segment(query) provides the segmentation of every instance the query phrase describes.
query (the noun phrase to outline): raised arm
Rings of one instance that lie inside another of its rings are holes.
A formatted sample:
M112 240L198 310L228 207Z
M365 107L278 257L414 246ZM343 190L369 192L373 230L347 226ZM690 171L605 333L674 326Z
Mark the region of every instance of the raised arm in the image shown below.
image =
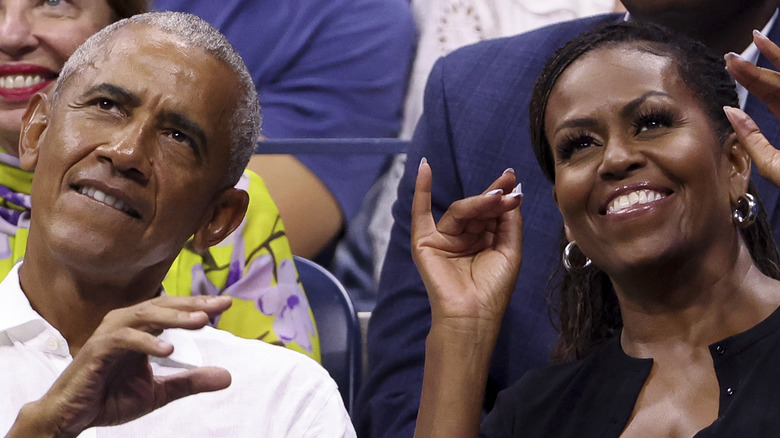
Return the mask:
M166 328L198 329L206 325L210 316L215 316L230 306L230 297L175 297L163 296L129 307L115 310L108 313L101 324L76 355L71 363L43 397L22 407L13 426L5 437L65 437L76 436L82 431L91 427L121 424L142 416L175 400L192 394L223 389L230 385L231 377L227 370L214 367L195 368L182 373L168 376L153 376L147 355L166 357L173 353L173 346L157 337Z
M432 325L426 341L426 355L422 394L415 435L426 437L473 437L477 435L483 398L490 360L503 316L514 288L521 261L522 220L520 214L521 193L514 191L515 174L507 170L483 194L454 202L437 224L431 214L431 168L424 159L419 168L412 207L412 255L421 275L431 301Z
M757 124L742 110L729 107L724 109L740 141L747 150L760 174L777 186L780 186L780 152L766 138L761 132ZM731 75L751 93L764 102L772 113L780 119L780 73L756 66L733 53L728 53L726 57L727 68ZM754 41L761 52L773 65L780 66L780 48L770 40L756 31L754 35Z

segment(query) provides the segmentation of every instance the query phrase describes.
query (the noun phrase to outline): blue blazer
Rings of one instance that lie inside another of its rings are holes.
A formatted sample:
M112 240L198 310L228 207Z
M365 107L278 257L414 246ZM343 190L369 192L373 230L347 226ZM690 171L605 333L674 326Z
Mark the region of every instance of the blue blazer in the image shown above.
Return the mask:
M523 188L523 263L495 350L487 384L485 409L490 409L498 392L515 382L529 369L546 365L556 337L545 296L548 280L559 263L562 221L552 197L552 187L540 170L530 144L528 106L533 86L545 63L559 47L582 32L606 22L622 20L623 14L609 14L557 24L517 36L487 41L463 48L438 61L429 77L424 99L424 113L417 127L393 212L395 221L379 287L379 298L370 323L368 341L370 373L358 400L354 421L360 436L412 437L422 384L425 340L430 327L430 307L423 284L410 256L410 210L417 167L422 157L427 157L433 169L433 212L437 221L452 202L481 192L508 167L514 168ZM746 110L756 121L773 144L780 145L780 125L763 103L751 96L746 103ZM780 215L778 211L778 189L762 179L754 178L776 234L780 232ZM770 38L780 42L780 25L775 25ZM761 57L759 64L767 67L768 61Z

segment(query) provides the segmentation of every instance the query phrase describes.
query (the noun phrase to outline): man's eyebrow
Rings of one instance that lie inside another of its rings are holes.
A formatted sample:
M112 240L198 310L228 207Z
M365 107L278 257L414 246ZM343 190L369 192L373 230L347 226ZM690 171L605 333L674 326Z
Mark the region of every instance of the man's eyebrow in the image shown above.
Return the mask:
M183 114L172 111L163 111L158 117L158 121L172 125L186 134L195 138L200 153L204 153L207 149L206 135L200 125Z
M82 95L85 97L89 97L95 95L105 95L125 105L132 107L137 107L141 105L141 98L130 91L119 86L108 83L101 83L90 88Z

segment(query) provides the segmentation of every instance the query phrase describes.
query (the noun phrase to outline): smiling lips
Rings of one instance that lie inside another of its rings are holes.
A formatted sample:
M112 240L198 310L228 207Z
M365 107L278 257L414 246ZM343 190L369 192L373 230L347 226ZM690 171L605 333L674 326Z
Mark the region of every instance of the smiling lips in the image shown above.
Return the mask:
M647 189L640 189L617 197L608 205L606 212L607 215L624 213L630 211L634 206L648 204L659 200L665 197L662 193Z
M44 88L56 79L57 73L50 70L44 67L32 65L5 65L0 67L0 96L6 100L15 102L28 100L36 93Z
M76 190L81 194L87 196L99 202L114 208L125 213L134 218L140 219L140 213L126 205L125 202L113 196L107 194L97 189L90 187L81 187Z
M40 84L47 80L41 75L10 75L8 76L0 77L0 88L7 89L16 89L30 87Z

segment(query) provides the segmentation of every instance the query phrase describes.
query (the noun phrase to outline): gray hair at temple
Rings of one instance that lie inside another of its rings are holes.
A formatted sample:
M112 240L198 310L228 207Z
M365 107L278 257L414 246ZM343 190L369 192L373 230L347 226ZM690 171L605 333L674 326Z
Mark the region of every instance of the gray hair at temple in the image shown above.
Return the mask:
M202 19L192 14L177 12L150 12L123 19L108 26L85 41L66 62L59 76L52 100L57 101L59 91L70 76L84 66L92 63L104 49L106 43L118 29L130 24L140 24L147 25L179 38L183 44L189 47L199 47L204 49L218 60L227 65L236 76L242 88L243 93L237 104L230 121L231 139L230 151L231 155L229 166L222 180L225 187L234 185L239 179L251 156L260 137L261 121L259 99L254 83L242 58L224 36L218 30Z

